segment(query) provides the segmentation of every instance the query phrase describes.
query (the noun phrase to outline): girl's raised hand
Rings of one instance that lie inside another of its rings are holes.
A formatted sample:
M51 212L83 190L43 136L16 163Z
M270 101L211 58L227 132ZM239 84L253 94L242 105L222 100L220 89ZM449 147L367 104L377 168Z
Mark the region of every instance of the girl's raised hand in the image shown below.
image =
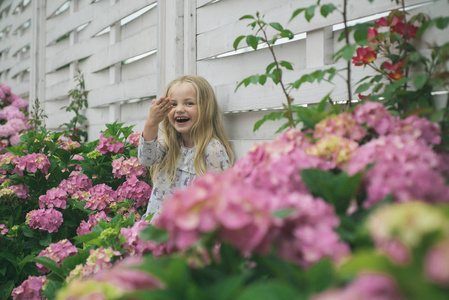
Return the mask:
M158 125L168 114L171 110L172 106L171 102L169 98L161 97L162 98L152 100L152 102L148 119L154 125Z

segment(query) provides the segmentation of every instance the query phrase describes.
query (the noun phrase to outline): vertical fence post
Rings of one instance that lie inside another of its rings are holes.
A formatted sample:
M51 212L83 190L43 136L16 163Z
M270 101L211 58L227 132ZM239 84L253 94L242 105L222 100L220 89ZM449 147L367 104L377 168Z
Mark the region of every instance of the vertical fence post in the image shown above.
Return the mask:
M184 0L163 0L158 2L157 8L158 12L158 48L157 50L158 72L157 95L161 95L167 83L184 72Z
M196 74L197 70L196 65L196 34L197 36L196 27L196 0L185 0L184 5L184 74Z
M30 90L29 97L30 105L36 99L40 99L40 100L44 109L45 93L45 65L46 33L46 0L32 0L31 35L31 40L30 47L31 55L30 78Z

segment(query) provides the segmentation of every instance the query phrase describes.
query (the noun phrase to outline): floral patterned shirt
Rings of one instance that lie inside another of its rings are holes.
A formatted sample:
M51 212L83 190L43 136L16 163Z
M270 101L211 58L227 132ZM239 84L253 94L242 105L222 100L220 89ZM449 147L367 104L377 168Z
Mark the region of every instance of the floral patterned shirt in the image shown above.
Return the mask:
M179 189L188 185L196 176L196 172L194 166L194 162L195 148L188 148L181 144L181 155L177 167L175 175L175 179L172 183L165 175L164 172L160 172L153 180L153 188L147 208L146 212L142 218L146 218L149 214L154 213L153 220L159 213L164 199L168 197L174 189ZM156 164L160 162L167 150L166 142L162 138L157 138L151 141L145 141L142 136L139 141L138 152L138 158L141 164L148 167ZM222 171L228 168L230 164L228 155L223 145L217 139L212 139L205 148L205 160L207 170Z

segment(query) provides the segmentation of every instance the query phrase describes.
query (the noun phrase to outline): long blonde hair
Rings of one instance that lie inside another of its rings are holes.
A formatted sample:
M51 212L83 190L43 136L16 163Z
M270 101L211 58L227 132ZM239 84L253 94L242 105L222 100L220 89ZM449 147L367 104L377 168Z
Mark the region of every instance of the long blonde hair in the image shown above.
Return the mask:
M233 164L234 156L224 129L221 112L213 89L207 80L200 76L194 75L184 75L175 79L168 84L164 91L163 97L169 97L172 87L179 83L188 83L195 89L197 97L198 113L198 119L192 128L191 135L195 145L194 166L197 175L205 174L207 170L204 156L206 147L212 139L218 140L224 147L228 155L231 165ZM162 130L168 150L160 163L156 164L153 170L153 176L162 171L166 173L171 182L175 180L176 166L181 154L181 148L180 143L182 137L171 124L167 116L162 123Z

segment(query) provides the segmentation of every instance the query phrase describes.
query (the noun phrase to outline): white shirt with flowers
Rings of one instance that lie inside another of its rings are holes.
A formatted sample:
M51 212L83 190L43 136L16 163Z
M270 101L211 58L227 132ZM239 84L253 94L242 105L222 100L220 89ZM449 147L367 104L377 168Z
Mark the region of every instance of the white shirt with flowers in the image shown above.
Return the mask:
M176 169L175 180L171 183L163 171L158 173L156 178L152 178L153 182L153 187L146 212L142 218L146 218L150 214L154 213L153 220L159 213L163 202L171 193L175 189L180 189L186 187L196 176L196 172L194 166L195 147L191 148L187 148L181 142L181 155ZM152 166L160 162L168 149L164 140L159 137L151 141L145 141L141 135L138 148L138 158L142 165L147 167ZM213 139L208 144L205 149L205 160L207 170L219 171L223 171L228 168L230 164L228 155L224 147L219 140Z

